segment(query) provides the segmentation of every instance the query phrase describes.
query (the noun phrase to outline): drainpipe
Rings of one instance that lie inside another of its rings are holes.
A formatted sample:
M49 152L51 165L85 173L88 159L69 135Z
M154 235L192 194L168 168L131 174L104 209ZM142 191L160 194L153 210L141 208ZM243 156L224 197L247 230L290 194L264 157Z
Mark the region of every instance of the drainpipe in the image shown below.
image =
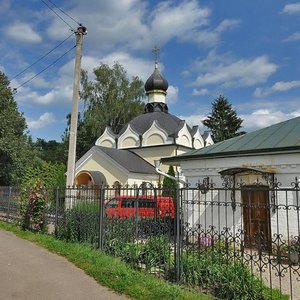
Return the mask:
M186 181L185 181L181 179L170 175L160 170L159 167L161 163L161 161L159 160L154 160L155 169L157 173L165 177L167 177L177 182L179 182L185 184L186 184Z

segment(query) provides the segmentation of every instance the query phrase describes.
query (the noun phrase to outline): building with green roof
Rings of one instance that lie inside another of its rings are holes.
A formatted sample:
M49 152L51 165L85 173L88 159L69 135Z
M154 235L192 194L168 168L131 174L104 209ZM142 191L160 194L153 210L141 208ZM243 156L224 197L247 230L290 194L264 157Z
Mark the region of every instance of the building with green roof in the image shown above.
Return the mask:
M183 175L188 182L190 187L202 187L209 182L206 191L197 194L194 189L192 195L187 194L187 198L192 200L194 204L182 208L186 217L186 223L196 228L229 227L228 231L243 232L255 240L259 231L264 240L271 243L273 236L287 239L299 236L300 172L300 116L292 119L203 148L190 151L175 157L163 158L162 162L166 164L180 166ZM203 223L203 215L206 221L212 219L216 224ZM229 187L229 196L224 187ZM215 203L205 205L202 203ZM216 214L220 220L216 220Z

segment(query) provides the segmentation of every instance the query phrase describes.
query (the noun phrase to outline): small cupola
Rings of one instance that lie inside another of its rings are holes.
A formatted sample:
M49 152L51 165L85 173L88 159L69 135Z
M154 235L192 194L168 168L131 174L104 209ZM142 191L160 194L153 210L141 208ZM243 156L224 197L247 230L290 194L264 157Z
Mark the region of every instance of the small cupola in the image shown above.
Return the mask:
M168 82L161 74L158 69L158 65L156 61L155 65L155 69L151 76L148 78L145 84L145 90L147 94L151 93L156 92L164 93L166 96L168 87Z
M159 50L156 46L153 51L155 55L155 67L154 71L151 75L147 80L144 87L145 87L146 94L148 95L148 103L165 103L165 98L167 93L168 85L168 81L163 77L158 68L157 54Z

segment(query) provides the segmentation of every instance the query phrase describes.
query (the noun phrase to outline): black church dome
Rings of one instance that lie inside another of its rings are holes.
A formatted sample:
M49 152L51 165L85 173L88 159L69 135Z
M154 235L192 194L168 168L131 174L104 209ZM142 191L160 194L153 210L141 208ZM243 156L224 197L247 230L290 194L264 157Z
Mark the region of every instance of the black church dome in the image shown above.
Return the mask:
M163 91L165 94L168 88L168 82L160 73L156 64L154 72L152 74L147 80L145 84L145 89L146 93L148 93L155 90L156 91Z

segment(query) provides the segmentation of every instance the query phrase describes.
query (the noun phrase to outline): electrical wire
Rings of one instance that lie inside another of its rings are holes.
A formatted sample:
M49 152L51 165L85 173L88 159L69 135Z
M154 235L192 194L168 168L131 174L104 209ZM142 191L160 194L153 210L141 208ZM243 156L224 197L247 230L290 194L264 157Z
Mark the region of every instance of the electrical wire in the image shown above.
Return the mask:
M43 0L41 0L53 13L67 25L71 30L71 31L75 31L73 27L58 14L55 10L51 7Z
M67 51L62 55L59 57L53 62L49 65L33 76L27 80L25 81L16 88L13 88L13 91L16 92L17 92L18 89L23 86L37 77L42 73L51 67L62 58L71 51L75 48L76 48L76 46L75 44L72 48Z
M50 0L46 0L49 2L61 12L72 20L80 26L81 26L81 23L74 19L74 18L64 11L54 3Z
M55 50L59 47L65 42L72 36L73 36L73 34L72 32L69 36L56 46L48 52L42 56L33 63L23 70L17 74L13 77L10 79L12 80L18 77L29 69L33 66L39 62Z

